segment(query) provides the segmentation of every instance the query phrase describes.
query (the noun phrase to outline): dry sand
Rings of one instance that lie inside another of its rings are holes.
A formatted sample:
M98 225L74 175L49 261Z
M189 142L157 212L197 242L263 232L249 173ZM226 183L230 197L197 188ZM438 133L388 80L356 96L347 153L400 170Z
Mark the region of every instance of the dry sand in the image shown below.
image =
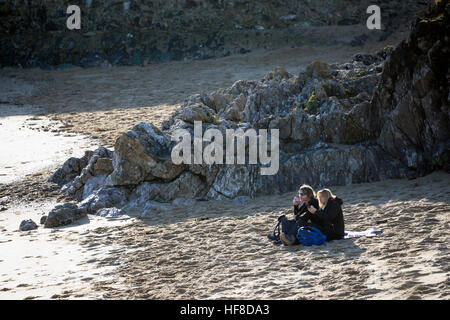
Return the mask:
M296 73L314 59L342 63L358 52L371 52L387 44L396 44L405 34L400 34L384 43L373 44L363 48L336 47L316 48L289 48L271 51L257 51L244 55L193 62L173 62L142 67L124 67L84 69L78 68L57 71L1 69L0 74L0 155L0 299L93 298L99 299L150 298L195 298L204 299L227 298L308 299L312 298L415 299L449 299L449 268L448 235L450 203L450 174L439 172L414 180L394 180L330 188L344 200L344 211L347 229L361 231L371 227L382 227L385 231L377 237L335 241L320 247L293 247L275 246L266 238L280 214L291 214L292 193L254 199L246 206L239 206L230 201L198 202L195 206L182 208L170 207L145 219L129 218L113 220L90 216L74 225L52 231L41 227L36 231L22 232L17 230L21 220L33 218L36 222L57 203L57 188L45 182L52 171L68 157L98 144L112 146L119 133L140 121L149 121L159 125L188 95L232 85L235 80L259 78L278 65ZM45 155L31 142L32 153L14 149L29 140L46 142Z
M0 250L0 298L71 298L128 299L409 299L449 299L449 269L450 175L443 172L436 172L428 176L413 180L393 180L330 188L345 201L343 208L347 230L361 231L371 227L384 228L383 233L377 236L335 241L322 246L276 246L266 238L280 214L292 215L291 201L294 194L289 192L280 196L257 197L245 206L239 206L230 201L199 202L195 206L169 209L144 219L109 221L91 216L77 225L53 231L42 229L23 233L15 230L21 217L50 208L51 203L28 203L29 209L18 206L0 214L1 233Z

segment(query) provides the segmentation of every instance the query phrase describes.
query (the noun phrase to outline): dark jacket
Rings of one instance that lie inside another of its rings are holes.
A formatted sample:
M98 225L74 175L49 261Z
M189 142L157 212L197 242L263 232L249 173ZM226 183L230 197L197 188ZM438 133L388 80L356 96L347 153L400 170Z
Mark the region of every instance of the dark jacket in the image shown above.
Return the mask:
M327 203L325 207L320 209L314 214L319 223L318 224L324 227L328 232L327 236L327 240L341 239L344 237L344 233L345 227L343 214L341 206L343 203L342 199L336 197L328 199Z
M306 222L311 219L316 220L313 216L308 210L308 206L312 206L318 210L319 208L319 203L317 198L313 198L308 201L308 203L303 202L301 205L295 205L294 208L294 213L295 219L296 221L300 219L301 218Z

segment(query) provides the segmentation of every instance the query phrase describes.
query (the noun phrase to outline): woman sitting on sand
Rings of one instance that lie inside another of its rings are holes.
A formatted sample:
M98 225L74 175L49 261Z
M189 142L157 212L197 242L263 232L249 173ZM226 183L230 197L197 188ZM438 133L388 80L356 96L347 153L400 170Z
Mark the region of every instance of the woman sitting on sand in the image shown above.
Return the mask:
M341 205L343 204L343 200L332 194L331 190L327 189L323 189L317 192L317 197L318 195L320 209L318 210L313 207L309 207L307 213L302 218L303 226L312 226L318 228L326 237L328 241L340 239L344 238L344 220Z
M295 223L295 229L292 229L290 233L286 233L282 232L280 235L280 239L284 244L289 245L298 244L298 241L296 237L296 232L299 227L305 225L311 217L310 218L311 214L308 210L309 207L315 208L316 210L319 209L319 202L316 197L315 191L311 186L304 184L299 189L299 197L293 199Z
M316 198L316 194L314 190L311 186L303 184L299 189L299 198L293 198L294 212L294 216L296 221L301 224L308 221L310 218L311 214L307 209L312 206L316 209L320 208L318 199Z

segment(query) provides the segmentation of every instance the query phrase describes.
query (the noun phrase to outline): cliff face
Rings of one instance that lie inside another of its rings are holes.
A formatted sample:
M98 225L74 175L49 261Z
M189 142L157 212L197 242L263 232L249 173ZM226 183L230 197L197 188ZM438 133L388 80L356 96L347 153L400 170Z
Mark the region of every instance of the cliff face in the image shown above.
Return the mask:
M380 0L376 1L320 0L286 0L264 1L234 0L177 0L155 1L141 0L119 1L80 0L70 1L71 5L79 5L81 9L81 30L68 30L66 26L68 1L56 0L0 0L0 43L1 47L0 66L19 65L23 67L36 67L51 68L57 65L73 64L85 67L103 65L135 65L185 59L204 59L245 52L257 48L274 48L288 45L345 43L351 45L361 44L368 39L375 40L384 39L400 25L410 20L417 11L423 8L423 2L414 0L396 1ZM383 31L369 31L366 27L366 8L372 4L377 4L381 6Z
M447 0L436 0L427 13L417 18L413 24L409 38L396 47L385 64L379 85L374 94L372 104L373 117L370 122L372 128L378 138L377 142L390 155L401 160L402 164L412 169L419 175L427 173L437 168L450 168L450 152L449 65L450 58L449 47L450 23L449 24L450 5Z

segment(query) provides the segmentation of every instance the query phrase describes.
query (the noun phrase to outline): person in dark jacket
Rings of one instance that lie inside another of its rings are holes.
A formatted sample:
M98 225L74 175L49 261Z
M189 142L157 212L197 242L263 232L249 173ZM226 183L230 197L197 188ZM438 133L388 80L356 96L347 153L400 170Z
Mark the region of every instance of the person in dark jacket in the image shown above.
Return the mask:
M342 239L344 236L345 227L343 213L341 207L343 203L343 200L332 194L331 190L327 189L322 189L317 194L319 201L319 211L315 208L309 208L308 210L311 215L310 218L311 222L306 224L318 228L326 237L328 241Z
M299 227L305 225L309 219L316 219L308 210L308 208L312 207L319 210L319 202L316 197L314 189L311 186L303 184L299 189L299 196L293 199L294 210L295 226L290 233L286 233L282 232L280 235L281 241L286 245L290 245L299 244L298 240L296 236L296 232Z
M312 206L317 210L320 208L319 203L313 188L308 185L302 185L299 190L299 198L294 198L293 202L294 206L294 217L298 224L302 224L313 218L314 220L314 216L309 212L308 208Z

